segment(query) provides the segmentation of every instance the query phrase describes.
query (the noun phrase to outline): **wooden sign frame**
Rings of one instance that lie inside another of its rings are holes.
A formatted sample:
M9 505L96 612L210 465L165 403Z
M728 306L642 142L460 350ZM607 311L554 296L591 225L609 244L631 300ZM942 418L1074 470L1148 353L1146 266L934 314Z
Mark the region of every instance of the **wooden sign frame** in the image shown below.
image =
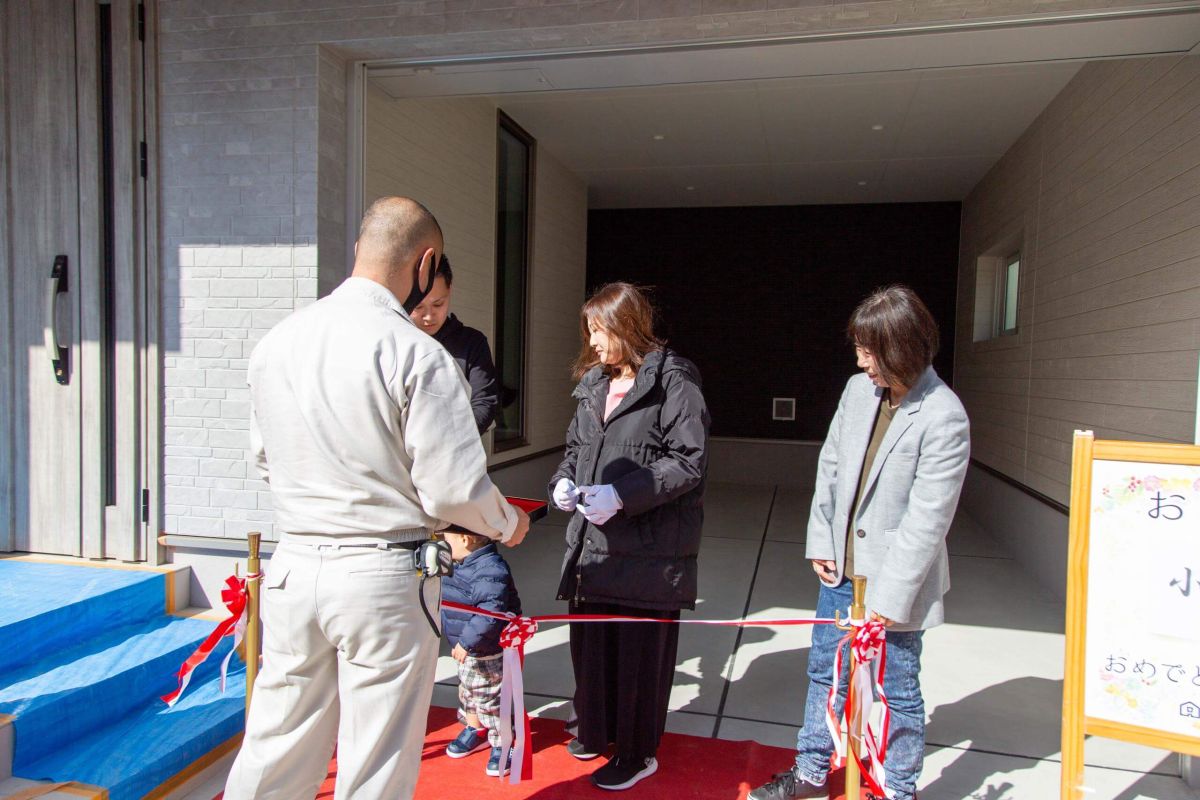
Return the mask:
M1088 578L1093 466L1095 460L1200 466L1200 446L1096 439L1091 431L1076 431L1074 435L1069 529L1068 590L1066 609L1066 641L1062 723L1061 800L1081 800L1085 797L1083 748L1085 735L1101 736L1200 757L1200 738L1109 720L1085 716L1085 666L1088 596Z

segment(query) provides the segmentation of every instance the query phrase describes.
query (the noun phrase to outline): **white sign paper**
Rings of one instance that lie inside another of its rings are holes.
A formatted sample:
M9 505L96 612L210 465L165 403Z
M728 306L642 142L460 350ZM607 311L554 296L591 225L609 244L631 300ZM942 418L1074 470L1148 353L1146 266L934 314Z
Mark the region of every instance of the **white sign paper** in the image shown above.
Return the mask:
M1085 673L1085 712L1086 716L1200 738L1200 467L1096 460L1093 464L1087 599L1087 639Z

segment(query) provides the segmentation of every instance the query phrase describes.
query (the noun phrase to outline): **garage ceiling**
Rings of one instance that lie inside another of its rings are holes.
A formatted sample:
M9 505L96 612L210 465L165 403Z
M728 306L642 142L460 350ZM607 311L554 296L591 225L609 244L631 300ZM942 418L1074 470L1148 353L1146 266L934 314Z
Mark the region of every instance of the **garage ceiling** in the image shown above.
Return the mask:
M1077 64L1043 64L659 87L653 88L492 96L492 100L530 132L544 148L587 181L593 208L770 205L961 200L1081 67Z
M1186 7L1127 12L880 31L853 37L806 36L701 47L685 46L615 52L599 51L457 61L453 59L369 65L369 80L394 98L484 96L528 129L540 146L586 180L592 208L961 201L1089 59L1200 53L1200 5Z

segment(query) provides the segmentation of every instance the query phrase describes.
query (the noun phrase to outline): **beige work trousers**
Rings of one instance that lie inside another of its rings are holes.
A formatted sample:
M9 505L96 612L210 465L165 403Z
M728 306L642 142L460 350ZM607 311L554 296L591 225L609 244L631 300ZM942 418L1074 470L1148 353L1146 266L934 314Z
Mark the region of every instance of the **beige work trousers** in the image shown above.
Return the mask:
M338 765L335 800L405 800L412 797L418 775L439 643L418 604L419 580L410 550L294 544L284 539L269 563L262 587L263 665L255 683L245 737L226 785L224 800L303 800L314 797L325 775L336 737ZM432 579L425 587L430 613L438 617L440 586Z

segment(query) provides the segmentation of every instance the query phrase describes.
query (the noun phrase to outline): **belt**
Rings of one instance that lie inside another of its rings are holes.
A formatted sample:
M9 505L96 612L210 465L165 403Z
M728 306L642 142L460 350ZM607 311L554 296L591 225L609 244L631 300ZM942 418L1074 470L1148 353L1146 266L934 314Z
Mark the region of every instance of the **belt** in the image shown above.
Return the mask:
M383 550L402 550L415 551L423 542L428 540L429 536L428 531L421 531L422 537L399 542L382 540L374 541L340 542L335 536L323 536L285 533L281 539L282 543L314 548L325 547L333 549L356 548L367 548Z
M363 543L344 543L332 542L327 540L310 542L300 541L294 538L289 538L283 541L287 544L313 548L348 549L353 548L366 548L382 550L397 550L416 551L420 545L422 541Z

